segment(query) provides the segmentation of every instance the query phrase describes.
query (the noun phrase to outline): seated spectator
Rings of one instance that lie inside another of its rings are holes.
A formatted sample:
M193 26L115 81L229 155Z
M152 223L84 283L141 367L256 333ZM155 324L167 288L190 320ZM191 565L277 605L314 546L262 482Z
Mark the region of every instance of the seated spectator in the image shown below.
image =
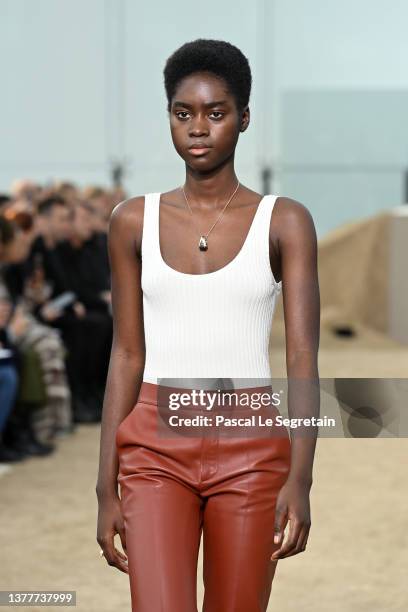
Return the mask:
M58 333L46 326L40 324L31 314L24 293L20 294L18 284L11 283L11 291L7 284L7 278L14 279L13 274L28 255L33 236L32 230L32 218L27 212L25 217L19 212L12 223L3 217L1 221L3 229L8 233L8 241L3 240L3 247L0 254L2 284L3 290L8 292L8 300L12 306L6 329L7 336L12 340L17 351L19 368L19 385L14 401L15 405L9 416L4 433L4 438L13 449L25 455L47 455L54 450L53 440L55 436L72 431L72 415L69 388L66 378L64 359L64 347ZM12 218L12 209L8 209L8 218Z
M3 435L9 415L14 408L18 385L18 369L15 360L15 351L10 340L7 330L8 325L12 311L12 304L9 297L7 289L3 283L0 276L0 463L17 461L23 459L23 454L7 447L3 440ZM11 242L13 235L12 230L6 222L0 216L0 264L7 244Z
M68 206L60 196L51 196L38 203L38 222L39 234L34 243L29 258L32 279L44 276L39 282L36 292L37 305L33 309L39 320L45 324L59 329L67 349L66 364L73 401L74 422L95 422L100 420L112 335L112 320L110 312L110 281L106 242L102 232L95 231L95 210L84 202L76 200L76 204Z
M76 295L79 302L83 307L83 315L81 319L80 350L80 361L77 366L81 373L81 381L82 393L89 398L95 398L101 411L112 340L112 326L110 284L109 263L106 248L106 242L102 234L94 231L94 209L84 202L79 200L75 208L69 239L58 244L57 251L61 261L69 288Z
M38 416L38 423L32 417L39 440L51 439L51 424L58 422L55 434L70 430L70 416L74 422L96 422L100 420L112 338L110 275L107 241L107 229L112 208L124 192L119 187L113 191L96 186L81 192L73 182L60 181L41 186L27 179L13 182L13 196L4 193L0 197L0 213L17 229L18 237L8 248L8 259L2 267L3 280L13 303L13 313L7 334L23 357L24 364L29 361L28 371L39 367L42 373L39 377L47 389L47 398L53 390L61 395L52 408L48 401L49 411L42 409L31 410L31 417ZM21 388L26 389L24 376L17 393L16 404L21 403ZM58 371L51 372L51 363L63 364ZM38 386L37 401L39 407L41 393ZM59 413L57 420L50 416ZM70 409L66 408L69 396ZM64 383L64 371L67 379Z
M68 236L74 212L59 195L49 195L44 199L39 201L37 219L37 236L34 241L24 271L26 287L25 295L32 300L32 310L38 321L49 327L59 330L65 346L65 363L69 384L74 422L96 422L99 418L94 406L88 406L80 384L80 369L79 364L82 340L82 328L80 321L82 314L82 304L72 295L63 263L56 246ZM61 303L61 297L65 304Z

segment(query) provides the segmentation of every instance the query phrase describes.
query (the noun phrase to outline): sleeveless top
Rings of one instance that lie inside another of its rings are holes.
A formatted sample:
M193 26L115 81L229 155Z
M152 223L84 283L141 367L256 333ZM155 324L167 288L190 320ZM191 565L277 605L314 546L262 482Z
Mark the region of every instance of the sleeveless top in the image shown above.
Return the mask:
M282 290L282 281L276 282L270 266L269 251L269 226L274 205L278 195L265 195L259 204L242 248L232 261L218 270L203 274L193 274L176 271L165 262L161 255L159 237L159 213L160 193L150 193L145 195L144 215L141 250L142 256L141 284L143 293L143 311L146 354L143 381L159 384L161 378L182 379L223 378L232 379L234 387L261 386L260 378L270 382L269 342L273 316L277 299ZM252 385L247 379L257 379Z

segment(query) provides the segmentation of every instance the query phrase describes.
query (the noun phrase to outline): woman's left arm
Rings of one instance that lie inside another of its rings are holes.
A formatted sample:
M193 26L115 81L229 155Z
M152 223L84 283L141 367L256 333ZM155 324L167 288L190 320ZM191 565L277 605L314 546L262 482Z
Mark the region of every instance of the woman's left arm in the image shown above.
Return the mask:
M288 414L290 419L309 419L320 416L320 398L318 364L318 354L320 335L320 296L318 279L317 240L315 228L311 214L303 204L289 198L284 198L279 210L277 237L281 263L284 313L286 340L286 361L288 385ZM309 495L312 484L312 473L318 427L307 425L290 428L291 446L291 466L287 480L280 492L277 500L274 530L275 534L274 541L282 546L271 556L273 560L288 557L305 550L311 524ZM284 528L289 520L290 525L287 539L282 544Z

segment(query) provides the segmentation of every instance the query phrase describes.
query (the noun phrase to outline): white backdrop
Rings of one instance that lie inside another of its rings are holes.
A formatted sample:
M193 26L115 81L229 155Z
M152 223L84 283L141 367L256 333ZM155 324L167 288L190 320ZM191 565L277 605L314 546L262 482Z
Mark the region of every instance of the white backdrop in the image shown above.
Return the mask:
M320 236L343 221L365 216L404 201L403 173L408 161L404 108L408 86L408 38L404 27L408 19L408 4L403 0L384 0L260 0L177 4L156 0L145 3L129 0L0 0L0 62L2 90L0 97L0 191L6 191L14 178L29 177L44 182L55 177L74 180L82 186L90 182L109 185L112 159L126 160L128 172L125 182L129 195L170 189L180 183L184 175L183 163L173 149L168 128L162 72L166 58L183 42L200 37L222 38L238 45L250 60L254 81L251 104L252 126L242 137L237 152L237 168L241 181L262 192L261 172L265 164L275 169L271 191L299 199L311 210Z

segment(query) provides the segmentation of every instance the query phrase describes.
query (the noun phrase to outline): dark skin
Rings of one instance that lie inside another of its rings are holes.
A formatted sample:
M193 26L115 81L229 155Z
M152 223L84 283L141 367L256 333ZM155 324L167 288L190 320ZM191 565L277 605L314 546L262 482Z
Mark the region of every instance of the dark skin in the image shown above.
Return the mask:
M246 130L250 122L250 108L239 109L225 82L211 73L195 73L180 81L168 110L172 137L175 148L184 161L186 170L185 189L194 217L194 225L180 187L160 195L160 249L164 263L184 274L206 274L222 268L233 260L243 245L262 195L241 185L210 235L208 251L199 251L197 228L206 233L220 214L238 182L234 167L235 148L241 132ZM110 218L108 243L111 267L114 334L102 416L99 474L96 489L99 504L97 539L109 564L128 574L127 557L114 546L114 535L119 534L123 549L126 554L126 542L117 484L118 464L115 442L116 429L136 404L143 377L145 350L141 280L141 248L144 212L144 196L127 199L115 207ZM317 239L311 214L303 204L288 197L279 197L275 205L269 230L271 269L276 281L283 280L283 301L286 336L286 360L288 380L317 381L318 377L317 359L319 340L320 305L317 267ZM309 500L316 436L292 436L290 473L278 496L274 529L277 547L271 558L275 561L294 555L305 550L311 524ZM316 415L315 402L302 392L302 416ZM194 155L189 147L195 143L201 143L209 148ZM294 407L289 402L289 416L298 416ZM288 521L290 525L287 539L283 541L284 531ZM296 389L291 393L296 399Z

